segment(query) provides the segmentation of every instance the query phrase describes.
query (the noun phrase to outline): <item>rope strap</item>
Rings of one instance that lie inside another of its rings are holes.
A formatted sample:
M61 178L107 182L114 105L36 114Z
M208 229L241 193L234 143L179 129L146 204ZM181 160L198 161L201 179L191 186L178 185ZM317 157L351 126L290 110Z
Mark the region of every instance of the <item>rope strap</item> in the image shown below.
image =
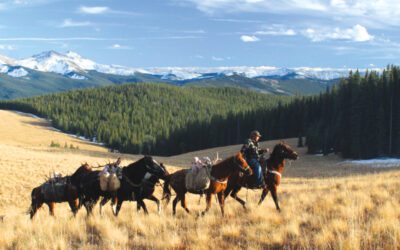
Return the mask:
M228 181L228 179L227 179L223 181L215 178L216 177L211 176L211 178L210 179L215 182L222 184L226 184Z
M281 173L278 173L280 172L273 170L269 170L268 168L267 172L277 175L280 177L282 177Z

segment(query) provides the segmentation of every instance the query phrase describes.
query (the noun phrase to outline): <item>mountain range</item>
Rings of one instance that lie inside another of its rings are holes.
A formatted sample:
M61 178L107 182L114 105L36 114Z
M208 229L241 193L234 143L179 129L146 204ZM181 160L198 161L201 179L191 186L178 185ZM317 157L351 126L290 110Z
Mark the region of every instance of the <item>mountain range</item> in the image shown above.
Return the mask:
M15 59L0 55L0 99L10 99L33 96L48 93L65 91L77 88L96 87L115 84L143 82L160 82L183 86L189 85L208 86L228 86L245 88L267 93L282 95L307 94L314 94L323 91L329 86L338 82L341 77L346 77L351 69L345 68L338 69L330 68L309 68L305 67L295 68L283 68L268 66L251 67L249 66L227 67L169 67L147 68L134 68L116 65L99 64L76 53L71 51L64 54L54 51L48 51L23 59Z

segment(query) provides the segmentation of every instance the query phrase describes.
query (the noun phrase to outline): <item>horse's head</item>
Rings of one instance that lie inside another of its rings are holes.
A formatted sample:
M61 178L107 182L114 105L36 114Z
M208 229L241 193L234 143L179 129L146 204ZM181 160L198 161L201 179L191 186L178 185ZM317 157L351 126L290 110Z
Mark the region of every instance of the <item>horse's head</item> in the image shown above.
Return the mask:
M290 146L283 142L281 142L275 146L271 155L272 156L284 159L288 159L295 160L298 158L298 155Z
M253 173L252 169L250 167L244 157L243 153L239 151L234 157L235 162L237 165L240 171L241 171L247 174L248 175L252 175Z
M149 156L145 156L143 159L146 169L149 173L155 175L159 178L163 178L162 179L167 175L168 175L168 172L165 167L162 163L158 163L153 157Z
M88 163L84 163L71 175L71 179L70 177L72 183L76 184L81 176L82 176L87 173L92 172L92 169Z

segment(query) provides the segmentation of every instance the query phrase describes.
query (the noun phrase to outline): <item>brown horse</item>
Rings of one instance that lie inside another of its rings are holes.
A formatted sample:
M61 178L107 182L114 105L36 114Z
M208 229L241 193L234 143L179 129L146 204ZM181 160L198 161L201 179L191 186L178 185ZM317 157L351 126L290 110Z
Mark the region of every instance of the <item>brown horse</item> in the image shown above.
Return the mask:
M206 210L201 213L204 215L210 209L211 205L211 199L213 194L217 194L221 210L222 215L224 215L224 192L227 186L228 180L230 177L232 175L239 172L244 172L250 176L253 172L240 152L233 156L228 158L223 161L216 164L212 166L210 176L211 181L209 188L205 191L206 195L206 201L207 203ZM170 185L176 193L176 197L173 201L173 214L176 215L176 206L179 201L181 201L181 205L188 214L189 212L186 203L185 195L188 191L185 185L185 177L188 170L184 169L176 172L167 176L164 185L164 192L163 196L166 200L166 205L169 202L171 194L169 187Z
M298 154L290 148L290 146L282 142L275 146L269 158L267 159L262 158L261 163L263 171L264 179L266 186L263 190L259 203L260 206L267 195L270 191L277 210L280 211L279 202L278 204L277 188L280 183L284 169L285 163L285 159L297 160ZM228 186L225 192L225 196L228 196L229 194L236 200L246 209L246 202L237 196L237 194L243 186L244 187L253 186L254 179L250 177L242 176L240 174L236 174L228 180Z

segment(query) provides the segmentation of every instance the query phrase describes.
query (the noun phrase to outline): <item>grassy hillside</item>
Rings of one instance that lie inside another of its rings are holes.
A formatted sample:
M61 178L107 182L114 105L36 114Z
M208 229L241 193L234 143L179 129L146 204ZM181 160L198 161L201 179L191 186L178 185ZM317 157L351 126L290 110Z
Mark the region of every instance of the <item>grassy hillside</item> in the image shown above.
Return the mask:
M124 166L141 156L109 154L100 147L85 148L86 142L70 141L79 146L78 150L48 147L48 143L55 138L61 142L72 139L68 136L49 129L44 121L6 111L0 111L0 149L2 153L0 164L0 216L5 216L0 223L0 249L202 249L282 249L398 249L400 245L399 203L400 199L399 189L400 167L387 169L359 167L343 163L340 158L304 155L304 149L296 148L300 153L299 160L287 165L283 177L283 181L278 191L282 209L281 214L276 211L269 195L261 206L256 205L261 191L241 191L239 195L248 201L250 210L245 211L231 197L226 200L226 216L222 219L217 204L214 199L210 213L202 219L196 215L205 208L205 201L198 202L198 196L188 194L188 205L193 214L188 215L178 206L177 217L172 217L170 205L159 215L153 202L145 201L150 211L149 217L137 212L135 203L124 203L118 219L113 216L107 204L104 215L100 216L96 205L94 217L86 218L84 210L80 210L76 218L72 218L67 204L56 204L56 218L49 217L47 207L40 209L35 219L31 222L25 212L30 205L30 190L44 181L44 176L53 171L58 171L64 174L72 173L80 164L87 161L91 165L103 164L121 155ZM230 146L166 158L156 158L163 162L185 162L193 155L209 155L217 151L229 155L238 146ZM171 173L178 168L166 165ZM161 198L161 188L157 187L157 197ZM277 142L265 142L265 145L273 145ZM287 140L293 146L294 140Z

